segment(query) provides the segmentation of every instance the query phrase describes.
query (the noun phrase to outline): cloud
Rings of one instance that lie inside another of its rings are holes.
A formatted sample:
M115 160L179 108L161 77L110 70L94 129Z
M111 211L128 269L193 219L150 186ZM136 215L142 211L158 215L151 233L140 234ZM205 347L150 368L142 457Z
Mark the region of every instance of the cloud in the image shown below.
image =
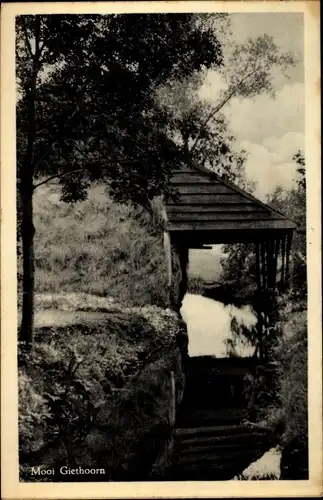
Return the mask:
M238 139L246 139L261 144L267 137L280 137L288 132L286 131L304 133L304 84L298 83L285 85L277 94L275 99L267 95L261 95L251 99L233 99L225 112L229 120L231 129Z
M289 132L281 137L270 137L266 138L263 142L263 146L267 148L269 152L275 152L280 162L283 159L288 161L291 160L295 153L299 150L304 151L305 143L304 134L299 132Z
M241 146L249 152L246 168L247 179L257 182L256 195L263 199L277 187L281 186L288 189L294 185L296 177L296 165L292 158L299 149L304 151L304 86L300 83L286 85L277 95L275 100L266 95L259 96L253 99L235 99L231 104L227 113L230 123L230 127L237 139L237 146Z
M296 151L291 147L292 155L287 154L288 149L287 145L284 146L284 137L280 138L270 138L277 142L277 150L270 150L263 145L252 143L248 141L242 141L241 145L248 153L248 157L246 165L246 172L247 178L257 183L255 194L261 199L265 200L267 195L274 191L276 187L280 186L286 189L291 188L295 183L297 178L296 173L297 165L291 158Z
M285 84L282 89L278 91L274 99L267 94L260 95L252 99L235 98L223 109L228 119L230 130L236 138L236 145L238 149L242 147L249 153L246 165L246 172L248 179L257 183L256 195L263 199L278 186L288 189L295 184L297 164L293 161L293 157L298 150L304 150L304 126L305 120L304 83L297 82ZM218 74L210 72L206 81L200 92L200 97L212 102L223 88L223 81Z
M216 102L219 97L219 93L227 89L227 85L223 77L219 72L212 70L208 71L208 72L204 82L199 90L199 96L201 100L205 100L209 102Z

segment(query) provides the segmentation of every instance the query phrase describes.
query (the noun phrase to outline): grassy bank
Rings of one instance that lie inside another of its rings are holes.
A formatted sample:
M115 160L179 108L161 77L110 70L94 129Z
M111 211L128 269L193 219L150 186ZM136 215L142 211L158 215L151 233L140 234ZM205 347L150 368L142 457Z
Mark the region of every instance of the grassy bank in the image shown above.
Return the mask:
M35 265L36 269L35 282L36 292L41 293L79 292L102 296L111 296L122 302L133 305L154 304L164 306L166 299L166 287L167 273L163 249L162 231L154 219L142 210L130 206L113 203L102 184L91 187L87 200L71 204L61 202L59 187L55 186L43 186L36 191L34 197L35 251Z
M171 390L170 373L174 373L179 398L184 384L181 363L181 343L185 349L186 335L185 327L176 314L167 309L167 269L158 209L150 215L141 209L113 203L102 184L90 188L88 200L72 204L63 203L57 186L45 186L36 191L34 200L35 224L35 339L31 352L26 355L23 346L19 346L19 424L21 479L25 481L139 480L148 478L153 464L169 439L170 425L169 417ZM59 472L60 465L88 468L104 468L104 476L62 477ZM55 468L55 477L31 476L31 466L43 468Z

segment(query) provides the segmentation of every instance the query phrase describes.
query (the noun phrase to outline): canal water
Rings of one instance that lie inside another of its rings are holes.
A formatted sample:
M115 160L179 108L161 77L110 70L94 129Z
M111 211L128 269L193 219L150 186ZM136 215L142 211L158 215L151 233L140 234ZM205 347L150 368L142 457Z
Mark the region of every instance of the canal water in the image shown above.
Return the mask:
M183 319L187 325L189 340L188 348L190 357L209 355L210 356L215 356L219 358L225 357L228 355L226 341L232 339L231 322L233 318L246 327L253 327L256 323L256 317L249 306L238 308L232 305L225 306L222 303L209 298L198 295L187 293L184 298L181 313ZM247 357L252 355L254 351L254 347L246 342L238 341L236 344L236 351L238 356L243 357Z

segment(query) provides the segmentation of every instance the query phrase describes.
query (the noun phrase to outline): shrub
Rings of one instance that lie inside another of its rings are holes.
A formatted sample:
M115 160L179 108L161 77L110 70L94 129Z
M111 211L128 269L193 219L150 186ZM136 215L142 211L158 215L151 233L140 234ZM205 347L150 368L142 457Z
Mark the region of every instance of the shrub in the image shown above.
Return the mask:
M204 291L205 287L205 284L204 279L199 276L189 276L188 281L188 293L197 294L202 295Z
M301 311L293 311L289 313L289 318L284 322L281 336L275 349L278 376L277 391L277 403L268 409L267 416L269 422L274 426L282 429L281 439L284 446L296 441L302 446L307 446L307 361L307 314L305 309Z
M84 467L104 467L107 472L106 480L116 480L138 474L147 474L152 461L168 431L167 415L169 404L169 370L179 371L180 365L174 365L173 358L179 352L176 346L177 338L183 326L174 312L152 306L129 308L119 304L106 303L106 313L99 319L83 320L71 325L36 328L35 341L26 363L26 354L19 345L19 420L20 460L22 467L22 479L31 481L26 471L26 464L54 466L61 463L72 465L74 463ZM144 460L139 467L138 455L144 448Z

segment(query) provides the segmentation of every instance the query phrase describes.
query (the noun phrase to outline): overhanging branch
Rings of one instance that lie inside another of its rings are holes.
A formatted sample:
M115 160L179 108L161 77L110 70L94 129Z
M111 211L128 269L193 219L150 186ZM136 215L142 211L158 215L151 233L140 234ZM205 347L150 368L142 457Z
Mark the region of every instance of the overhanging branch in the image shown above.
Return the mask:
M235 94L237 91L240 85L243 83L258 70L254 68L254 70L250 72L236 84L233 88L223 100L213 109L211 111L205 120L200 129L191 148L190 152L192 153L195 149L200 138L202 130L206 127L209 122L225 105Z
M81 172L87 170L86 168L80 168L78 169L73 170L66 172L64 172L59 174L55 174L51 176L36 184L34 184L33 189L34 190L42 185L46 184L52 180L64 177L72 174Z

